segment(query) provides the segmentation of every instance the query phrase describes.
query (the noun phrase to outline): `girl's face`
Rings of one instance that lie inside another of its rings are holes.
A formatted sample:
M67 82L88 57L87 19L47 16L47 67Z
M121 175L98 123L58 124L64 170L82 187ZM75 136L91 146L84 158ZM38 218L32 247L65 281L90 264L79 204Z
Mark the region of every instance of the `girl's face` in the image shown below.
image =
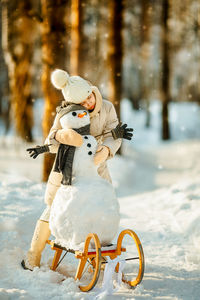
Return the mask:
M95 107L96 101L94 93L91 93L84 101L79 104L83 106L88 110L93 110Z

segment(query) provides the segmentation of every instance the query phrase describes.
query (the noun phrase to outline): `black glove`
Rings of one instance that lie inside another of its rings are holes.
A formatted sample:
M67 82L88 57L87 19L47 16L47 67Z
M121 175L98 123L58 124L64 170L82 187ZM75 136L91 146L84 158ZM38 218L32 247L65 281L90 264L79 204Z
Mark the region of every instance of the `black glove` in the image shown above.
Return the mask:
M119 138L123 138L128 140L132 140L131 139L133 135L131 132L133 132L133 129L131 128L126 128L127 126L127 124L123 124L123 126L121 122L120 122L115 129L111 130L112 135L115 140Z
M47 145L43 145L45 146L37 146L33 148L29 148L25 150L28 151L30 155L30 157L33 157L34 159L40 154L47 152L49 152L49 146Z

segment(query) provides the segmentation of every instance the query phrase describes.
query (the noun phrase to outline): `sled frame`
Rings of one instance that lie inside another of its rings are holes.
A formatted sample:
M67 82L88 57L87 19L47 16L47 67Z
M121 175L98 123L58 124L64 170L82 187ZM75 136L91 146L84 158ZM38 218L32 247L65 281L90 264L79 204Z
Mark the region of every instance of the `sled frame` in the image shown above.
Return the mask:
M91 291L89 290L93 289L97 282L102 268L100 265L106 263L106 259L103 258L107 256L114 260L118 256L120 256L122 252L126 252L126 248L122 246L122 243L125 235L129 235L134 241L136 245L139 256L131 259L139 259L139 268L138 273L136 278L132 280L126 280L124 274L122 274L122 281L126 283L131 287L134 288L142 281L144 274L144 255L142 246L140 241L137 235L133 230L129 229L125 229L119 234L116 247L115 249L107 250L102 250L98 236L94 233L90 233L86 238L83 251L78 250L68 249L57 244L53 241L49 240L48 239L47 244L51 245L51 249L55 251L55 252L51 267L51 270L55 271L58 266L64 257L60 260L61 255L63 251L66 251L65 256L67 253L71 253L75 255L75 258L79 259L79 263L76 271L75 280L80 280L84 272L84 268L87 262L91 263L91 267L90 271L93 275L91 280L88 285L79 285L80 290L84 292ZM93 240L95 248L90 251L89 246L91 240ZM118 273L119 267L119 262L114 270Z

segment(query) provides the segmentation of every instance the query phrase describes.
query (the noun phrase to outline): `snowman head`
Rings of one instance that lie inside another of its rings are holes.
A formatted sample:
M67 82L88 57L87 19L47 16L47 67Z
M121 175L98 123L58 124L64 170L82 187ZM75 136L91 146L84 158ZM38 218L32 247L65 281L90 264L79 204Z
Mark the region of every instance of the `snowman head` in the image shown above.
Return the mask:
M73 128L77 129L85 126L90 124L90 120L89 113L83 106L73 104L75 105L69 105L61 110L60 115L61 113L60 119L60 123L62 128L65 129L69 129Z

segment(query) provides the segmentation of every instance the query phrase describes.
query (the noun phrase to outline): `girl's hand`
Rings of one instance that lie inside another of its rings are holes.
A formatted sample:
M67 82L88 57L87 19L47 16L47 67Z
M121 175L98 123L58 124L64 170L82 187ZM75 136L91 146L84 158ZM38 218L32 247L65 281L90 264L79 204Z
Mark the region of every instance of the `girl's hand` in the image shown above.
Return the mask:
M34 160L36 158L37 158L38 155L46 152L49 152L49 146L51 145L45 145L41 146L37 145L37 146L33 148L29 148L25 150L28 151L31 158L32 156Z
M96 153L94 157L94 164L97 165L98 165L104 162L108 158L109 152L110 151L108 147L103 145L99 145L101 146L98 146Z
M127 124L122 124L122 122L121 122L112 130L111 131L112 135L115 140L119 138L123 138L129 140L131 140L133 135L132 132L133 132L133 128L127 128Z
M72 129L61 129L56 132L55 139L62 144L70 145L71 146L80 147L83 143L83 137L78 133Z

